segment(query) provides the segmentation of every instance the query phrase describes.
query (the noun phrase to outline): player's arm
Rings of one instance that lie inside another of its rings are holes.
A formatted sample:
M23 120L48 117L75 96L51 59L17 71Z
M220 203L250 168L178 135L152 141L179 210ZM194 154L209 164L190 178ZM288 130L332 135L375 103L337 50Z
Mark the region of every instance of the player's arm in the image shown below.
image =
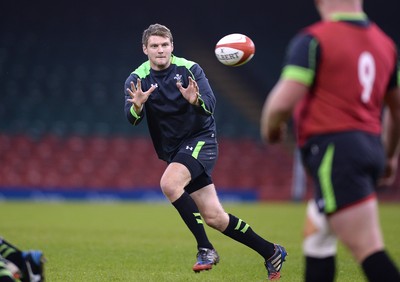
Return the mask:
M124 88L125 98L125 115L130 123L134 125L136 125L140 123L144 114L144 112L142 111L138 113L135 111L133 103L129 101L131 98L130 94L127 90L131 88L131 82L132 82L138 78L136 76L131 74L127 79L125 82Z
M390 89L385 97L385 103L387 107L384 112L383 121L383 133L382 137L384 146L386 153L386 166L385 171L380 183L382 185L391 185L395 179L396 172L398 167L398 162L400 151L400 81L400 69L397 75L396 71L392 78L392 83L393 87L390 87Z
M140 123L144 114L143 107L145 102L147 101L148 97L154 90L158 86L152 85L148 91L142 92L141 81L136 75L132 74L128 78L125 83L125 115L127 116L128 120L131 124L136 125Z
M294 80L286 79L283 78L279 80L270 93L264 104L261 117L261 135L262 139L268 142L273 143L281 141L285 137L287 125L286 125L292 114L295 105L307 94L308 90L307 86Z
M212 89L204 72L202 68L198 64L194 64L191 69L193 79L196 81L198 88L198 106L201 114L212 115L214 112L216 103L216 99Z
M318 57L318 45L313 37L305 34L301 34L293 39L289 47L285 66L282 71L280 79L270 92L263 106L261 118L261 136L263 140L272 143L282 140L286 132L286 123L290 118L297 103L305 97L308 92L310 87L313 83L315 74L316 64Z

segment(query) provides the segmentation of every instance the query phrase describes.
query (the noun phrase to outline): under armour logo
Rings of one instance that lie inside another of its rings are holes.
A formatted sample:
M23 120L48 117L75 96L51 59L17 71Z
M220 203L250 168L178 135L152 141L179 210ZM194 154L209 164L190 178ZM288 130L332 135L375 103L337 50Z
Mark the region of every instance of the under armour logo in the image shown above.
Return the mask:
M193 151L193 147L187 146L186 145L186 149L192 151Z
M158 85L156 82L155 84L151 84L152 88L154 85L157 89Z

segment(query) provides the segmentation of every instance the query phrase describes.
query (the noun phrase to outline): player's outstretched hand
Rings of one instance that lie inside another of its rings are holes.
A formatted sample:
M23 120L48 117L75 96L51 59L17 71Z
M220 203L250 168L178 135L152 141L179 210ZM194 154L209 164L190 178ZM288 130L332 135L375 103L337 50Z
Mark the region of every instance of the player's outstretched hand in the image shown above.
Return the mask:
M199 88L196 81L189 77L189 83L187 88L185 88L183 87L181 82L179 81L177 82L177 86L179 90L183 96L190 104L195 105L199 105L199 103L198 99L200 95L199 92Z
M135 109L136 112L140 112L144 103L146 102L149 96L158 86L157 84L152 85L148 91L143 92L141 86L141 81L138 77L137 81L137 85L135 86L134 82L132 80L130 84L131 88L126 89L129 94L131 98L126 100L134 105Z

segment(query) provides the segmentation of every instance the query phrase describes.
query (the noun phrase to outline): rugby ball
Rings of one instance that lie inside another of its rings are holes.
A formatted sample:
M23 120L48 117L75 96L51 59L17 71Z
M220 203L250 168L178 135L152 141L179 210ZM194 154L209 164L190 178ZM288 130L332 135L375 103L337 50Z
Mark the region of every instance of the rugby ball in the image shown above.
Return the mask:
M225 36L218 41L215 47L215 54L219 62L225 65L230 66L239 66L244 64L250 61L253 57L255 53L255 46L252 40L248 36L238 33L234 33Z

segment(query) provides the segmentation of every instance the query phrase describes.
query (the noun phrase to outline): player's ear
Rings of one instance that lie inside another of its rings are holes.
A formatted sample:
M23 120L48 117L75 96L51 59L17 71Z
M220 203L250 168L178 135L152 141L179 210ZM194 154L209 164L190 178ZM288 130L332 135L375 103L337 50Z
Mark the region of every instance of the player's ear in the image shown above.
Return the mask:
M143 44L142 47L143 53L146 55L148 55L148 53L146 45Z
M171 44L171 53L174 49L174 45L172 41Z

